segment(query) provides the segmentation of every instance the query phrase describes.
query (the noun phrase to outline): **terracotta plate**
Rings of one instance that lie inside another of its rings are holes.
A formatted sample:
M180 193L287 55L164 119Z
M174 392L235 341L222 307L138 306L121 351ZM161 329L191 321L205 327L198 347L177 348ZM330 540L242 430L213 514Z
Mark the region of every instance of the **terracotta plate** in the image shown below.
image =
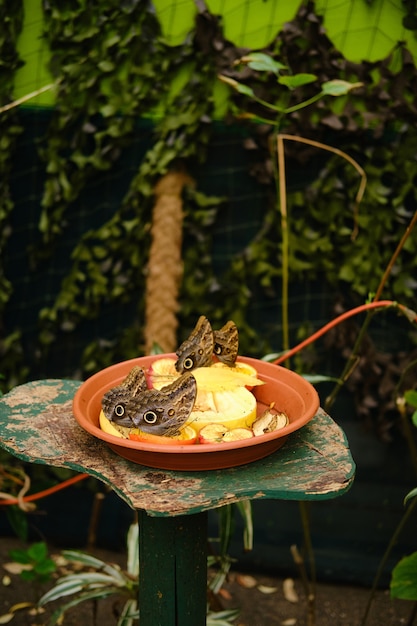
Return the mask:
M147 369L156 358L175 357L174 353L162 355L141 357L116 364L97 373L84 382L74 396L73 407L74 416L81 427L97 438L107 443L113 451L125 458L136 463L154 468L192 471L218 469L237 466L263 458L280 448L285 442L289 434L301 428L313 418L319 407L319 399L314 387L299 375L285 368L259 360L247 357L239 357L238 360L249 364L256 368L258 375L266 384L253 389L257 402L259 415L274 401L276 410L285 412L289 418L289 425L275 432L239 441L217 444L173 445L167 446L133 441L116 437L102 431L99 426L99 416L102 396L106 391L120 383L135 364Z

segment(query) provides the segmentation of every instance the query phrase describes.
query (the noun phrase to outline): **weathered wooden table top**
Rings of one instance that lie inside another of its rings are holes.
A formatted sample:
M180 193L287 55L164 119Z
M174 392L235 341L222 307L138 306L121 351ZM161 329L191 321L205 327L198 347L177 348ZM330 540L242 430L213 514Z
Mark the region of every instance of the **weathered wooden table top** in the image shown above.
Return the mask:
M282 448L264 459L237 468L197 472L158 470L132 463L118 456L103 442L94 438L79 426L72 413L72 399L81 383L77 381L52 379L28 383L17 387L0 399L0 446L21 460L72 469L95 477L108 485L133 508L141 509L154 516L175 516L200 512L245 499L259 499L316 500L333 498L348 491L354 479L355 465L350 453L345 435L338 425L321 408L309 424L290 436Z

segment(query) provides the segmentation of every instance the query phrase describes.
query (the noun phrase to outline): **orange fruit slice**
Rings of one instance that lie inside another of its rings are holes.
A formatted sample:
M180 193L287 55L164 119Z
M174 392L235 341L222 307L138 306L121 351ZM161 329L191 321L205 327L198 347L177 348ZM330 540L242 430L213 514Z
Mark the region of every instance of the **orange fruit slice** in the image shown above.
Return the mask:
M185 426L181 431L179 435L174 437L156 435L142 431L138 429L132 429L129 434L129 439L135 441L147 443L153 443L161 445L188 445L196 443L197 439L196 432L189 426Z

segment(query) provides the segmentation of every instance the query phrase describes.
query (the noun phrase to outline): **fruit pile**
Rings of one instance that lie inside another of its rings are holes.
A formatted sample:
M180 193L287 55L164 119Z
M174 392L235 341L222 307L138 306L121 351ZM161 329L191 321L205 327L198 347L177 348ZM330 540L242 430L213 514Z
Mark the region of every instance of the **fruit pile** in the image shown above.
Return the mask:
M177 359L165 356L156 357L147 371L135 366L121 384L104 394L99 421L101 429L110 434L137 441L167 445L182 445L232 442L250 438L283 428L288 422L287 416L274 410L273 405L258 418L257 413L257 401L251 389L264 384L253 365L237 360L237 330L234 322L229 322L219 331L213 331L207 318L201 316L194 331L176 352Z
M188 419L181 429L178 435L171 437L162 436L144 432L139 429L120 426L108 420L102 410L100 414L100 427L107 433L137 441L167 445L182 445L231 442L246 439L280 429L287 425L289 419L284 413L276 411L271 407L258 418L256 398L251 390L255 387L264 384L257 376L256 369L247 363L237 361L233 369L217 361L209 367L197 368L192 372L197 382L197 394L194 406ZM147 383L150 388L162 389L180 376L175 367L175 360L170 357L156 358L147 372Z

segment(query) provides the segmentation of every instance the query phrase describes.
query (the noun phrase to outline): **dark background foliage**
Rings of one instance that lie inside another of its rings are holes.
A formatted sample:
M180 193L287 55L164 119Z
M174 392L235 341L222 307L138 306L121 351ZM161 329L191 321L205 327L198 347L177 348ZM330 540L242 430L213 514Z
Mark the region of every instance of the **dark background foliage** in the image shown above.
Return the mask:
M233 64L244 53L224 38L220 19L201 8L192 31L181 46L166 46L156 16L146 1L113 3L97 1L94 11L77 3L44 2L45 35L51 54L51 71L57 82L55 107L51 110L15 109L2 114L2 206L0 214L1 268L1 319L0 364L4 390L28 379L47 376L82 378L113 362L143 353L144 288L149 247L154 183L169 170L185 169L197 183L184 193L184 275L180 298L180 342L189 332L202 312L219 326L232 317L240 329L241 353L259 356L281 349L281 234L270 146L273 130L269 125L248 120L241 112L260 112L243 94L231 94L227 113L222 121L214 120L214 92L220 72L243 82L267 100L295 104L301 94L282 90L273 79ZM295 142L286 145L290 238L290 326L292 344L341 311L364 301L377 287L384 270L416 207L416 124L415 63L401 43L381 62L356 64L346 60L327 37L313 2L307 2L264 51L288 65L293 73L315 73L318 84L337 77L364 85L347 97L323 99L315 105L287 116L281 130L343 149L360 163L368 176L367 192L356 217L352 211L359 177L342 159ZM395 398L400 371L412 366L417 335L406 321L389 312L374 321L361 365L349 382L359 414L387 437L396 421ZM301 371L339 375L361 320L347 323L292 363ZM383 296L416 308L416 233L412 234L396 265ZM7 69L2 85L2 103L10 101L14 74L19 64L15 43L22 23L22 4L3 4L7 17L2 23L2 60ZM303 87L302 99L317 93L317 83ZM399 386L413 383L402 379Z

